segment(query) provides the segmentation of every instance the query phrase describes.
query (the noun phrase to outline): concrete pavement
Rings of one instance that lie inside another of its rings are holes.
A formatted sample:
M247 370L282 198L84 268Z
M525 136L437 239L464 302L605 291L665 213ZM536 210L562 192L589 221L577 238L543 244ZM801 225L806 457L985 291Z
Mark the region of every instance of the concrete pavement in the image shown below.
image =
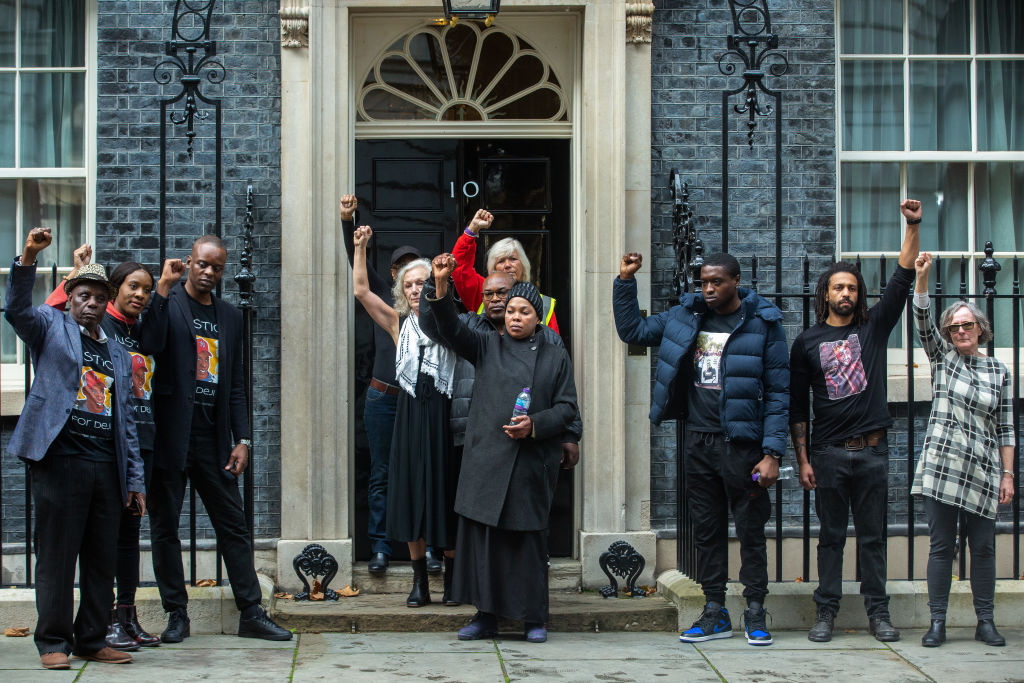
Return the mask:
M802 631L775 632L776 645L760 648L747 645L738 630L733 638L696 646L680 644L676 635L663 633L551 633L548 644L527 644L518 633L478 642L460 642L450 633L305 633L286 643L257 642L228 635L195 635L183 643L139 651L133 665L104 665L74 660L71 672L42 671L31 638L0 638L0 681L60 681L103 682L154 680L165 682L201 680L247 682L342 680L346 682L408 680L487 682L516 681L819 681L835 676L844 681L932 681L952 683L974 681L1024 681L1024 629L1004 629L1008 647L990 648L973 640L973 629L951 629L945 646L931 650L920 647L921 630L905 631L902 643L880 644L863 631L842 631L827 645L810 644Z

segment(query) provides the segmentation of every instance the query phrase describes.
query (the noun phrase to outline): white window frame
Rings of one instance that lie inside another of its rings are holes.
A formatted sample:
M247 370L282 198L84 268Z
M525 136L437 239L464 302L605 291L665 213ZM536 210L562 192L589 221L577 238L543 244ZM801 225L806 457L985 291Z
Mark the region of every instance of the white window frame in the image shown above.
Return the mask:
M91 244L95 244L96 146L97 83L97 0L85 0L85 58L83 67L20 67L20 22L21 2L17 4L15 43L16 67L0 67L0 73L37 73L42 72L85 73L84 139L83 167L39 168L20 166L20 79L16 79L15 92L15 167L0 167L0 180L18 180L15 225L15 254L0 254L0 276L6 281L13 258L19 255L25 236L22 232L22 180L72 178L85 180L83 214L85 218L84 239ZM18 339L16 349L16 362L0 364L0 415L19 415L24 399L24 365L27 361L25 345ZM58 273L63 276L71 271L72 264L58 263ZM38 277L49 277L49 269L39 271Z
M990 162L1024 162L1024 151L978 151L977 98L977 64L984 61L1024 61L1024 54L977 53L976 40L977 3L984 0L971 0L970 11L969 53L949 55L915 54L910 53L909 20L909 0L902 0L902 52L885 54L844 54L842 46L842 25L841 4L858 0L836 0L835 11L836 68L835 143L837 164L836 181L837 218L835 250L839 260L876 259L884 254L889 270L896 265L899 251L842 251L842 196L843 164L853 162L900 163L900 197L907 197L907 164L916 162L967 163L967 245L974 249L966 251L931 251L944 260L959 260L963 255L968 257L968 292L971 297L979 296L982 288L978 266L985 257L984 244L976 243L975 183L975 164ZM844 133L842 68L844 63L855 61L903 61L903 150L875 151L845 151L842 146ZM914 151L910 149L911 123L910 64L915 61L969 61L971 136L971 151ZM906 322L900 321L905 336L902 348L890 348L888 355L890 375L906 377ZM914 361L917 368L915 374L927 376L929 365L923 350L915 348ZM1024 260L1024 252L998 251L993 255L1005 268L1016 255ZM996 356L1009 363L1011 348L998 348ZM948 294L960 286L958 282L943 284ZM901 241L906 229L906 222L901 218ZM867 283L870 291L877 287L877 283Z

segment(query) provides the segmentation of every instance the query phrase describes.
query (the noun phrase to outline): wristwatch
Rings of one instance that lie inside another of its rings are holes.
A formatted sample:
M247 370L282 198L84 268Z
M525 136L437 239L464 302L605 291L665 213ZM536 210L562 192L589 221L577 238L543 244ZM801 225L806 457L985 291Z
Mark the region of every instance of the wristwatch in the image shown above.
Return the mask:
M236 445L244 445L251 451L253 447L253 441L250 439L246 439L244 438L237 441Z
M775 459L777 463L781 463L782 455L775 452L769 449L764 449L762 453L763 456L770 456Z

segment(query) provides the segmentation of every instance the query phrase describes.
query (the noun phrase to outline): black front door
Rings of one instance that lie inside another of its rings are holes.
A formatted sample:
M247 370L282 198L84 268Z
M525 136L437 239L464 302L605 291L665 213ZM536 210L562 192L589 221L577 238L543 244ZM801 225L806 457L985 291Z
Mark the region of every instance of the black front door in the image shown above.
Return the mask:
M400 245L413 245L428 257L450 250L476 210L484 207L495 215L494 225L481 236L477 252L477 271L484 274L487 249L497 240L511 236L521 241L532 265L532 278L543 293L555 298L558 325L567 348L571 348L570 259L570 191L569 140L471 140L427 139L423 140L360 140L356 142L356 193L359 199L358 223L372 226L374 233L368 257L380 273L388 273L390 253ZM355 558L368 559L371 550L366 534L367 513L366 494L369 457L362 425L362 402L372 365L372 322L357 305L356 326L356 423ZM562 472L551 515L550 550L552 556L570 556L573 548L573 522L572 472ZM393 547L395 558L407 557L405 548Z

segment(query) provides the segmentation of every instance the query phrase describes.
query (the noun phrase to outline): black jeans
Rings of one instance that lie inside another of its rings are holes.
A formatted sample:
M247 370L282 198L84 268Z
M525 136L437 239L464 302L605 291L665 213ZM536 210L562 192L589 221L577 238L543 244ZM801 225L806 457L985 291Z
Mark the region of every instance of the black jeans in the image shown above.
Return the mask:
M31 487L36 517L36 603L38 618L33 639L40 654L59 652L86 655L95 653L104 647L113 586L118 523L123 505L116 461L95 462L71 455L47 456L31 465ZM80 602L77 615L72 623L76 559L79 567Z
M973 603L978 620L992 619L994 614L995 566L995 520L967 512L929 497L925 497L924 502L928 519L930 538L930 550L927 568L927 579L931 619L945 619L950 591L958 516L963 513L966 533L970 546L970 581L973 597Z
M224 561L237 608L241 611L261 602L261 593L252 558L252 548L236 477L223 469L227 459L218 450L214 437L192 434L185 471L162 468L156 463L148 497L154 570L164 610L168 612L186 607L188 600L185 584L179 533L179 521L187 479L195 489L202 501L216 533L218 547Z
M738 579L744 586L743 596L749 601L763 602L768 592L768 583L765 526L771 515L769 492L752 481L750 472L763 457L759 444L728 441L723 435L697 432L687 429L685 445L686 496L693 522L697 559L697 581L701 584L706 600L724 604L728 574L728 516L731 507L740 546L741 565Z
M838 610L842 592L843 557L849 518L852 509L859 559L860 589L868 616L872 618L889 618L889 598L886 592L887 564L886 532L889 454L887 440L883 435L876 446L865 445L862 450L847 450L843 443L812 446L811 459L817 484L815 491L815 507L820 523L819 541L817 551L819 585L814 594L816 604Z
M134 605L136 592L140 582L140 550L139 539L142 517L135 514L129 509L123 507L121 512L117 540L116 581L116 605ZM151 450L142 450L141 454L144 464L144 471L146 490L150 489L153 455Z

